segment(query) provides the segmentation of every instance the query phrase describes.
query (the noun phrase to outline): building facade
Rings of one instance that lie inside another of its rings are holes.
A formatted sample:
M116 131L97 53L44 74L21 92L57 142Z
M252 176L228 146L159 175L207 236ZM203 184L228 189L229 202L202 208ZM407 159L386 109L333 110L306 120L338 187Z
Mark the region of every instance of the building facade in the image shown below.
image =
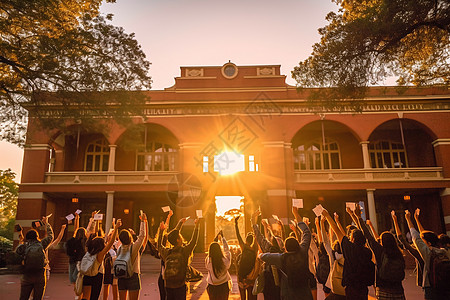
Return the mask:
M359 202L380 232L391 228L390 213L392 209L400 214L406 209L421 208L420 216L425 227L440 233L450 231L450 91L446 88L418 88L376 87L370 88L368 97L362 101L362 111L356 113L349 108L338 111L308 105L307 98L311 90L298 91L295 87L287 85L278 65L238 66L230 62L220 66L181 67L181 77L176 77L174 86L163 90L146 92L150 98L141 117L134 118L131 126L123 127L116 124L101 127L98 132L87 131L82 124L71 124L72 134L37 128L31 115L26 143L16 222L24 227L44 215L53 214L52 224L57 228L66 221L65 216L81 208L81 221L86 222L92 210L100 210L107 226L114 217L123 219L125 228L136 226L141 208L153 219L152 234L165 215L161 208L169 205L177 217L188 215L193 217L199 209L205 218L200 246L212 240L221 223L238 213L244 214L245 226L249 225L249 215L259 206L265 216L275 215L286 222L289 217L293 198L303 198L302 214L312 219L314 215L311 209L320 203L349 222L345 212L346 202ZM188 221L186 231L191 227Z

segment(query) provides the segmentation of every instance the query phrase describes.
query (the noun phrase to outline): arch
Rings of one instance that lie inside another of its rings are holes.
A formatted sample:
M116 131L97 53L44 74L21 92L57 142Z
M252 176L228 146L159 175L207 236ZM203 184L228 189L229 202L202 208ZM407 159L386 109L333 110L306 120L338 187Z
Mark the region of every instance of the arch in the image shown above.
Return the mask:
M360 141L353 131L343 124L339 122L326 120L321 121L319 120L310 123L301 128L294 136L291 141L294 152L294 168L298 170L321 170L325 169L358 168L362 167L363 161L361 147L359 143ZM324 133L322 136L322 125L323 124Z
M418 121L406 118L398 118L386 121L376 127L369 135L369 155L372 168L392 168L425 167L431 167L436 166L434 150L432 143L437 137L428 127Z
M179 141L172 132L165 127L161 125L153 123L135 125L129 128L121 135L117 141L117 149L116 170L153 171L173 171L178 169L178 159Z

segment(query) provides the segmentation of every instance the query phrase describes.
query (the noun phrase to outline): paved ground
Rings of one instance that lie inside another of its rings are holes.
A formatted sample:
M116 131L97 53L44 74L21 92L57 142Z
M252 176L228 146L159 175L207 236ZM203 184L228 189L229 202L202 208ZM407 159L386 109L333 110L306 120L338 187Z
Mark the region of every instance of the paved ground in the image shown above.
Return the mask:
M68 274L51 274L45 295L45 299L64 300L74 300L73 286L69 284L68 278ZM0 275L0 299L10 300L19 298L20 288L20 275ZM158 275L157 269L143 272L142 277L142 282L141 299L159 299L159 295L157 283ZM421 289L415 285L415 278L411 270L408 270L406 278L403 284L405 289L406 299L411 300L416 300L423 299L423 295ZM205 290L206 284L204 280L194 285L191 285L191 292L188 299L198 299L202 300L209 299ZM233 289L229 299L239 299L239 295L236 283L236 277L233 275ZM324 299L323 293L319 290L318 300ZM369 293L374 296L372 287ZM111 293L108 299L112 299ZM257 299L263 299L262 296Z

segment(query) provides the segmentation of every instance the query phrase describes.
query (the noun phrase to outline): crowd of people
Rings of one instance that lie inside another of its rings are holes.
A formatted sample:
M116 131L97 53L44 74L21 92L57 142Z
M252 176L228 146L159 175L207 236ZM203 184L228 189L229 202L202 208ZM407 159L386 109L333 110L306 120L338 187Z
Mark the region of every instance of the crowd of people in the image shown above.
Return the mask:
M262 215L258 208L251 217L252 230L242 239L238 224L239 217L235 217L235 229L240 249L238 257L234 258L224 234L221 230L210 245L205 260L207 291L210 300L229 299L232 279L230 268L235 261L237 282L241 299L248 300L256 299L261 292L265 299L274 300L281 299L286 300L295 299L316 300L318 287L322 289L327 299L368 299L369 288L374 287L377 299L406 299L402 282L405 278L405 257L406 251L415 258L417 285L422 287L425 299L450 299L450 236L425 230L419 220L420 210L414 212L415 226L409 211L404 211L409 233L402 234L395 211L391 213L394 231L385 231L379 235L369 220L363 221L360 208L357 204L354 209L346 208L353 223L344 228L336 212L333 216L324 208L312 225L307 218L301 218L298 208L292 207L294 220L287 226L277 219L276 231ZM122 222L113 220L110 232L105 234L93 214L86 228L79 226L79 215L75 215L73 236L66 243L66 251L69 258L69 277L74 286L75 299L99 299L103 289L103 300L108 299L111 287L113 300L139 299L141 287L141 257L145 249L162 262L158 283L161 300L186 300L189 282L201 280L203 275L191 265L193 252L198 240L201 221L197 217L190 241L186 242L181 234L182 227L188 218L181 218L173 229L169 230L170 219L174 213L170 210L165 222L160 222L156 236L150 238L147 217L141 210L139 234L130 229L120 229ZM23 257L23 273L21 283L20 299L42 299L50 276L48 264L48 249L58 244L64 234L66 226L62 227L57 239L53 240L53 231L46 216L41 221L46 230L46 236L40 240L37 230L31 228L21 240L16 252ZM407 241L406 234L412 239L412 243Z

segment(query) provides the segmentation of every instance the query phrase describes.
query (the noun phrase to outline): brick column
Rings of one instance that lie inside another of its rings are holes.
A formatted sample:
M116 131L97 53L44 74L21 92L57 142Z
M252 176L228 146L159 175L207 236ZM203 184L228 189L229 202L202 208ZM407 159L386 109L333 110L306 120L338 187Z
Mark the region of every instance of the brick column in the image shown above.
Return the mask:
M444 216L445 230L447 235L450 235L450 188L446 188L441 192L440 196L441 196L443 215Z

